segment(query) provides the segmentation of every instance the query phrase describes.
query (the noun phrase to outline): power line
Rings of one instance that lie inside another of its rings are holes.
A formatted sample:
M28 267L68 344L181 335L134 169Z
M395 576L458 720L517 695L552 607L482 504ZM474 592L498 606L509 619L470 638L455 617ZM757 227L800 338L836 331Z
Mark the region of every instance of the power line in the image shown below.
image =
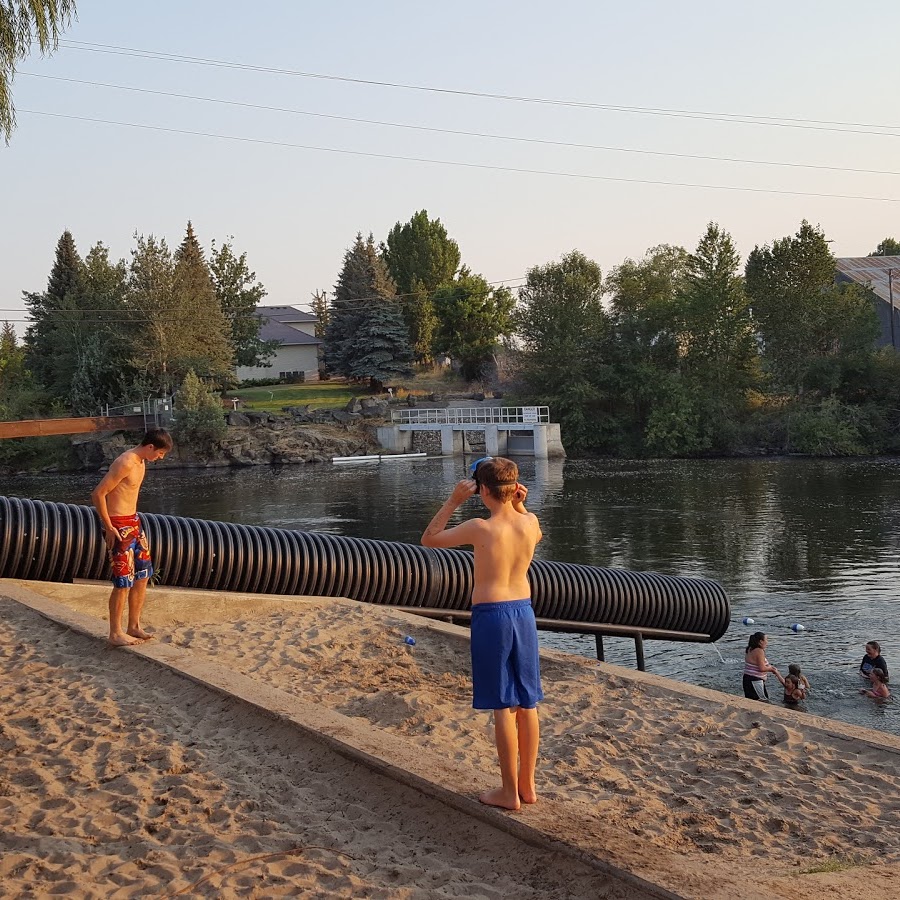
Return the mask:
M405 90L475 98L627 113L779 127L900 137L895 131L880 131L868 129L900 129L898 125L807 119L796 117L779 117L654 107L622 105L446 88L311 72L204 58L195 56L65 39L60 41L60 45L78 51L100 53L203 66L233 69L263 73Z
M156 322L165 324L184 321L185 315L170 318L159 316L151 316L141 309L131 308L80 307L76 309L57 308L41 311L40 320L56 318L72 324L119 324ZM362 304L373 301L397 302L407 297L423 296L432 300L444 288L438 288L430 292L417 292L399 293L387 298L376 295L351 298L340 302L340 306L336 308L333 296L326 301L329 313L338 308L342 311L352 312L365 311L368 307ZM268 316L264 314L250 313L232 315L222 312L228 323L258 320L291 326L275 317L278 313ZM491 287L509 285L511 290L523 286L513 282L525 282L526 276L484 282ZM37 318L7 319L0 314L0 320L21 323L36 322ZM178 312L178 307L161 307L158 311L162 313ZM0 308L0 312L26 312L18 308ZM296 307L307 306L312 309L309 303L289 305ZM85 313L98 314L91 317L84 317ZM257 307L261 311L272 307ZM104 312L114 314L104 316Z
M741 186L618 177L593 174L494 165L488 164L407 156L302 144L173 128L26 109L18 109L21 113L154 131L158 132L211 138L259 145L388 160L410 162L491 171L547 176L570 179L659 186L731 191L748 193L894 203L900 202L900 198L839 194Z
M207 103L331 120L441 134L596 151L624 153L690 160L723 162L753 165L865 174L899 176L900 171L857 168L693 154L552 140L474 131L470 131L337 115L255 103L136 87L132 86L19 71L18 75L62 82Z

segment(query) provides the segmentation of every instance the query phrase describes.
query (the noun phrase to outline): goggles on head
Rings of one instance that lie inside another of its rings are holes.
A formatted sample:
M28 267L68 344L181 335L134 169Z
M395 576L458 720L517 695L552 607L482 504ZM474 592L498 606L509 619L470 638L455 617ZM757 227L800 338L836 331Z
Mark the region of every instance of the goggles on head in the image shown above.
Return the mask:
M477 486L481 485L477 473L479 468L482 464L493 460L495 457L487 456L474 461L469 467L470 477L475 481ZM514 479L510 480L497 481L497 485L514 484L518 482Z
M478 467L484 463L494 459L490 456L486 456L474 461L469 467L470 476L476 483L476 485L480 485L477 473Z

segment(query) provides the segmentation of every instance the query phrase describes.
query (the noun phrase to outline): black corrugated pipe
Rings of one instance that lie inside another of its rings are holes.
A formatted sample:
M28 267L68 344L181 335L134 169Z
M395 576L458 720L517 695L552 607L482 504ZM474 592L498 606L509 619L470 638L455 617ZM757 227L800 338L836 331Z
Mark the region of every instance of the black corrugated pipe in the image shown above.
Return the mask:
M180 587L291 595L338 596L373 603L460 611L468 609L473 582L472 555L466 551L431 549L416 545L141 513L160 584ZM715 581L536 560L529 571L535 615L540 618L694 633L715 641L727 631L731 608L723 588ZM105 543L99 519L93 507L0 496L0 577L63 582L109 577Z

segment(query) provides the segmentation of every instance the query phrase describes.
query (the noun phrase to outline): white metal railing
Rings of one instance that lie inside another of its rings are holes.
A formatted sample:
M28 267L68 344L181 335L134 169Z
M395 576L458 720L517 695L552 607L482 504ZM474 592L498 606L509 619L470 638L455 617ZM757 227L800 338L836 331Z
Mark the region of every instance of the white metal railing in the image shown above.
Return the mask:
M468 425L491 424L533 424L550 423L549 406L524 406L522 407L486 407L426 409L414 408L391 411L391 421L401 425Z

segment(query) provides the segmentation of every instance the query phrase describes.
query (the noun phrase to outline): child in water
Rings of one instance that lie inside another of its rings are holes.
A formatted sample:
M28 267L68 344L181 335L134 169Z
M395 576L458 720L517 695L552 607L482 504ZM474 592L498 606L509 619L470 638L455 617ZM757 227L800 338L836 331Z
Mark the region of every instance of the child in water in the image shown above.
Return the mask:
M807 678L802 672L801 667L797 664L790 664L788 668L789 675L788 677L792 678L795 684L795 692L799 692L800 696L794 698L795 701L805 700L810 690L810 684ZM788 693L786 686L785 691L786 697Z
M889 699L891 695L890 691L885 681L886 676L884 671L877 667L872 669L869 675L871 682L871 689L859 689L861 694L877 699Z

